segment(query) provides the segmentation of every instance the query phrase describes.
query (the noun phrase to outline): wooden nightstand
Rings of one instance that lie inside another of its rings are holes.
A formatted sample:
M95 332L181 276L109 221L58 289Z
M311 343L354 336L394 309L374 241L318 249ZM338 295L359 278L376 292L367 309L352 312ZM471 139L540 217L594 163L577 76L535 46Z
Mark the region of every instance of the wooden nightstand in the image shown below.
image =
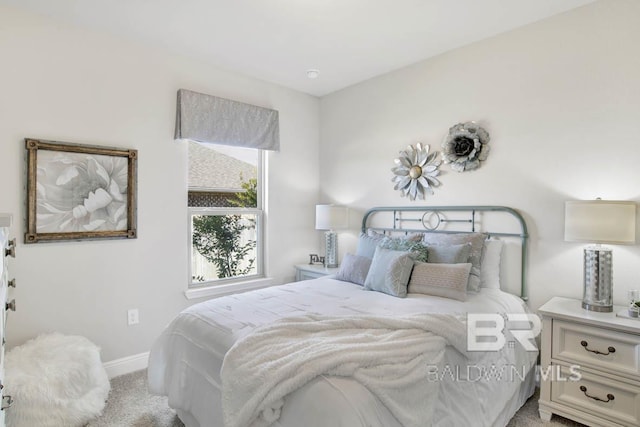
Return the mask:
M295 264L296 274L296 281L299 281L313 279L337 273L340 268L327 268L323 265L307 264Z
M640 320L617 317L616 313L627 308L615 305L613 313L599 313L582 309L580 300L555 297L537 310L543 319L541 359L541 396L539 402L539 410L542 420L549 421L553 413L592 426L640 426Z

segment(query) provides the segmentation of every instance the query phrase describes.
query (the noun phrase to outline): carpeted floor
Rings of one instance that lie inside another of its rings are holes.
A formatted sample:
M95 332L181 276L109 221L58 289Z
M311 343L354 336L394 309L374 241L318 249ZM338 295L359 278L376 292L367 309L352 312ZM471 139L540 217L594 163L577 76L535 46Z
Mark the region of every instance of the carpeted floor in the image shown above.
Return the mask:
M168 406L166 397L153 396L148 393L147 388L146 370L143 370L111 379L111 390L102 416L88 424L87 427L184 427L184 425Z
M167 399L163 397L153 396L147 392L146 371L140 371L112 379L111 383L112 387L106 407L101 417L89 423L87 427L183 427L183 424L167 405ZM550 423L543 423L538 416L538 394L536 393L518 412L506 427L563 426L580 427L583 425L555 416Z

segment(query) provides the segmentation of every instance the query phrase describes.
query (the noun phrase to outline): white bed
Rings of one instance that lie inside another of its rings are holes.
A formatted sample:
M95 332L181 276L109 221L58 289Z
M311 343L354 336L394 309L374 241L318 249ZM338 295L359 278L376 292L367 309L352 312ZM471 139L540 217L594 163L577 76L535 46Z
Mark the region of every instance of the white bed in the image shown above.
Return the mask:
M259 327L272 324L284 318L314 314L325 316L404 316L423 313L526 313L527 309L522 299L499 289L482 288L478 293L469 293L466 301L419 294L410 294L405 298L397 298L383 293L364 290L362 286L328 277L293 283L215 299L192 306L178 315L157 340L151 351L148 373L150 392L168 396L170 405L188 427L223 427L221 379L221 368L226 354L233 345ZM439 392L432 418L424 421L424 426L504 426L533 392L535 384L535 365L538 352L528 352L518 345L504 347L501 351L484 353L481 358L472 363L453 347L446 346L441 367L435 374L439 376ZM375 394L354 379L347 377L320 375L287 396L280 415L273 425L277 427L366 427L397 427L402 426ZM479 380L479 367L498 369L502 377Z

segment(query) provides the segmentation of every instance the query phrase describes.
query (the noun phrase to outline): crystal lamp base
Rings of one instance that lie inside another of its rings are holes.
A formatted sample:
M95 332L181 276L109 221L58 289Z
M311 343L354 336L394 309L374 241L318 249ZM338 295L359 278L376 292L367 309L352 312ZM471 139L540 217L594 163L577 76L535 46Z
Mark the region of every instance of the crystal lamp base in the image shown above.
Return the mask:
M338 267L338 261L337 238L337 233L328 230L325 234L325 266L328 268L333 268Z
M582 307L587 310L599 312L613 312L612 287L612 253L611 249L598 246L593 246L584 249L584 290L582 303Z

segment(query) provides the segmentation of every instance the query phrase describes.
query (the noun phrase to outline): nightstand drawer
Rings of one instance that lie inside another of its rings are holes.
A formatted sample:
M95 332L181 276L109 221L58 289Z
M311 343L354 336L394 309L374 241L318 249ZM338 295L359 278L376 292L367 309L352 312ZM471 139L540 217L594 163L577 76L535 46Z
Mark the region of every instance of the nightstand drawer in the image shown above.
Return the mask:
M560 320L553 320L552 357L572 363L621 374L631 379L640 380L640 336L586 325L578 323L567 322Z
M551 393L551 401L569 406L582 411L588 412L614 422L627 426L640 426L640 387L620 382L616 382L600 376L578 371L581 375L581 379L577 381L554 381ZM573 374L569 367L561 366L561 378L567 379Z

